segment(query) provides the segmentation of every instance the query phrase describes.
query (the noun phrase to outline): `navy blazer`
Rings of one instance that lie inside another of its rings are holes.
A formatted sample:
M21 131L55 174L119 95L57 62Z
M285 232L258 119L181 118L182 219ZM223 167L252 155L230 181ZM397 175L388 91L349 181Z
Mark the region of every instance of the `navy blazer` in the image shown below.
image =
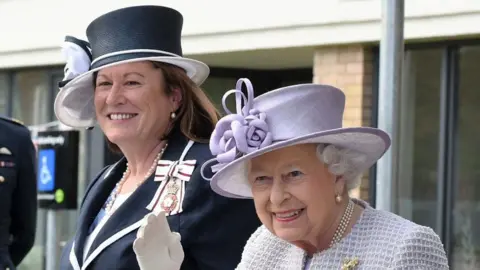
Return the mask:
M36 160L36 153L29 130L23 125L8 118L0 116L0 270L8 269L15 270L14 265L18 265L24 258L33 246L35 238L37 205Z
M236 199L230 199L218 195L211 190L210 183L202 178L200 174L200 168L203 163L212 157L207 144L194 143L183 160L190 160L195 159L197 163L189 183L187 181L182 213L167 217L171 230L180 233L185 256L181 269L190 270L222 270L235 269L240 260L244 245L252 233L257 229L260 224L256 214L252 200ZM159 185L158 181L153 181L154 175L147 179L113 214L100 231L94 241L84 263L83 259L83 251L89 227L105 202L116 184L121 178L126 166L126 161L124 158L109 168L106 168L92 181L87 189L81 207L75 237L65 246L60 262L60 269L64 270L97 269L139 269L135 254L132 247L138 229L144 216L150 212L146 207L152 199ZM180 135L169 141L169 144L161 159L175 161L179 159L188 141L184 136Z

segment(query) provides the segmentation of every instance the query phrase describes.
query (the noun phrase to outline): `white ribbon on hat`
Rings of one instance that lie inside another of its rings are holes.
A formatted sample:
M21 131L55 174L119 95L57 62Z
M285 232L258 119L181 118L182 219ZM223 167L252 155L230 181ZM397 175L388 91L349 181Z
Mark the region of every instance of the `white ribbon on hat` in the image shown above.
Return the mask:
M64 70L64 80L70 80L84 73L88 72L90 68L91 62L90 58L86 51L79 45L69 41L65 41L62 45L62 53L66 61L66 64Z

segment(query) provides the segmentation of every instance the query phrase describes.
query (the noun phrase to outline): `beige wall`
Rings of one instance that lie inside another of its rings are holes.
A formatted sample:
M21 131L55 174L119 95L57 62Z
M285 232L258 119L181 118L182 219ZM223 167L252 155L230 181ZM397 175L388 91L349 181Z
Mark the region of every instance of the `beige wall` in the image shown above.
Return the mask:
M371 126L372 94L372 76L373 67L372 52L371 48L360 45L350 45L348 46L322 47L315 50L314 61L313 82L333 85L343 90L346 96L346 102L343 123L343 127L360 126ZM368 200L368 171L363 176L360 187L352 191L351 196Z
M335 44L356 44L378 42L381 37L381 19L382 1L374 0L316 0L276 1L273 13L271 1L244 0L240 1L224 1L216 0L208 1L210 7L216 8L213 14L203 1L179 0L107 0L101 1L91 0L77 1L55 0L23 0L14 1L0 0L0 31L2 38L0 45L0 68L9 68L63 64L65 60L60 52L60 47L65 35L73 35L85 39L85 29L92 20L103 13L126 6L151 4L170 6L180 11L184 16L183 39L183 53L189 57L208 58L207 64L211 65L220 58L224 63L255 62L258 58L252 57L245 62L245 55L237 58L229 53L262 50L278 50L276 56L285 48L310 48ZM444 39L459 36L478 36L480 32L478 25L480 18L480 1L470 0L429 0L415 1L405 1L405 23L404 36L407 41ZM248 20L232 20L232 11L241 16L247 16ZM269 63L278 63L277 57L271 57ZM94 7L85 12L75 12L90 6Z

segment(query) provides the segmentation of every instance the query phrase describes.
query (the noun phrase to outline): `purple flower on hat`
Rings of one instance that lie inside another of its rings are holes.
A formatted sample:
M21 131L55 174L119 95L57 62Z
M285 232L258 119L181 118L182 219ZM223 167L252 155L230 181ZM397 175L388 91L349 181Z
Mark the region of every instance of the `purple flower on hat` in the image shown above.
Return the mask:
M266 120L266 114L252 107L253 103L253 88L251 82L247 79L241 79L237 81L236 89L227 91L223 97L222 104L225 110L229 114L220 119L213 132L210 141L210 150L220 164L223 164L231 162L240 156L262 148L272 143L272 135L269 130ZM237 113L235 114L229 111L225 103L226 98L232 93L236 93L236 101ZM248 98L240 91L243 82L247 87ZM241 108L241 104L242 98L245 104L244 108Z

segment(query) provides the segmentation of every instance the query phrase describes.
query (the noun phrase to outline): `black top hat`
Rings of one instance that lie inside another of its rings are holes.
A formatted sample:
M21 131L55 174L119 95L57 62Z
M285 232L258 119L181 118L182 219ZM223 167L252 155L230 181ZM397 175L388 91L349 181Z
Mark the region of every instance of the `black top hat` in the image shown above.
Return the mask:
M177 11L171 8L156 6L140 6L136 7L124 8L106 14L94 20L87 28L87 36L91 45L93 58L92 69L116 62L134 58L145 57L167 56L182 57L181 36L183 21L182 15Z
M67 60L64 80L58 85L62 88L55 101L55 112L58 119L66 125L74 127L88 127L93 125L95 120L95 113L93 105L93 73L105 67L130 62L147 60L168 63L182 68L198 86L208 77L209 69L207 65L201 62L183 57L181 42L181 34L183 23L183 17L179 12L171 8L159 6L136 6L119 9L105 14L92 21L87 28L87 34L88 42L67 36L63 46L63 50Z

